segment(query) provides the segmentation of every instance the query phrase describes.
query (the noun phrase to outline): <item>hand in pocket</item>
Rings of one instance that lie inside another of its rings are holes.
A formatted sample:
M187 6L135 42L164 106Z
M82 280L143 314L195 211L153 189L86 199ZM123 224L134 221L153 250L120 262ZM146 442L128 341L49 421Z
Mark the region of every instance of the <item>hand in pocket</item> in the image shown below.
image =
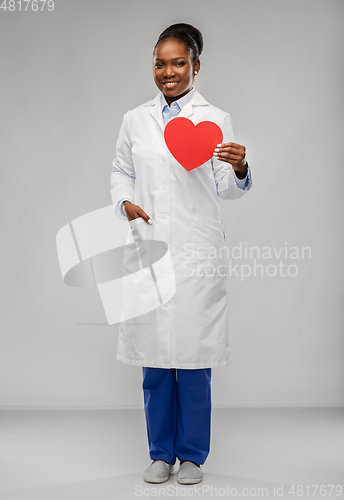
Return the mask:
M152 224L153 222L143 209L139 206L131 203L130 201L126 200L124 203L125 210L129 221L137 218L140 217L147 223Z

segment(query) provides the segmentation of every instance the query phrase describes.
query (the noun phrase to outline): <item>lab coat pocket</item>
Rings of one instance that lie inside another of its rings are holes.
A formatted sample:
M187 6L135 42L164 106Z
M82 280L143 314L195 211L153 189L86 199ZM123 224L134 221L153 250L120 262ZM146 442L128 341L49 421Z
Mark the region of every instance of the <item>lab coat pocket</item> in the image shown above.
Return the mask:
M201 216L193 215L193 238L195 261L198 269L198 273L208 275L206 276L223 275L227 274L226 265L226 261L227 249L225 241L225 234L223 222L211 219Z
M152 272L152 263L161 257L156 250L154 254L153 227L146 223L142 216L128 221L129 225L129 236L128 243L124 249L123 264L124 273L122 300L122 321L130 319L135 322L135 318L160 306L160 302ZM140 325L141 320L139 317L137 325Z
M142 217L137 217L137 218L130 220L129 219L129 223L130 227L132 227L136 226L141 223L145 223L146 225L146 223Z
M148 249L149 245L147 241L153 239L153 229L151 225L146 223L146 222L142 217L138 217L129 221L129 225L135 245L137 252L137 256L139 260L140 268L142 269L148 266L149 262L148 257L149 257L149 253Z

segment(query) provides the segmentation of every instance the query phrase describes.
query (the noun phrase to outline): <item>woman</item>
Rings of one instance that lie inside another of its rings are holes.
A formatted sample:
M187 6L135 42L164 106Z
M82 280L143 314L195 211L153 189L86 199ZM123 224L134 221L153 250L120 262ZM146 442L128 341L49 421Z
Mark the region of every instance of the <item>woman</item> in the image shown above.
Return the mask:
M222 250L226 247L224 228L219 199L236 199L241 197L252 187L251 174L245 155L246 148L234 142L232 123L229 114L209 104L193 87L195 77L200 71L200 57L203 47L203 38L199 30L188 24L181 23L170 26L161 33L153 51L153 70L154 80L160 92L155 98L125 114L119 135L111 179L111 194L116 217L122 220L129 220L132 231L135 227L145 231L146 239L164 241L168 246L172 260L176 289L174 295L152 311L130 321L120 323L117 359L129 364L143 367L143 388L148 440L152 464L144 472L144 481L157 483L167 481L177 459L181 462L177 477L181 484L192 484L202 481L203 472L200 467L206 460L210 447L211 391L211 368L230 364L228 336L227 280L226 263ZM176 160L167 147L164 138L164 130L167 123L178 116L188 118L195 125L203 121L212 121L222 129L223 143L214 148L214 156L202 165L189 171Z

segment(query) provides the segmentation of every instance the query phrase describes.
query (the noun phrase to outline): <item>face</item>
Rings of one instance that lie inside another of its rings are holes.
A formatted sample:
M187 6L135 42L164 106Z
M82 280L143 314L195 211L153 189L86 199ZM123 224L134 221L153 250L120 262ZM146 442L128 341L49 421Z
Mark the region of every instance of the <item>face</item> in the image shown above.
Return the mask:
M154 80L158 88L164 95L169 105L174 101L187 94L192 89L194 77L194 71L199 71L201 61L197 60L193 66L189 51L183 42L174 38L170 38L160 43L156 49L153 61L153 72Z

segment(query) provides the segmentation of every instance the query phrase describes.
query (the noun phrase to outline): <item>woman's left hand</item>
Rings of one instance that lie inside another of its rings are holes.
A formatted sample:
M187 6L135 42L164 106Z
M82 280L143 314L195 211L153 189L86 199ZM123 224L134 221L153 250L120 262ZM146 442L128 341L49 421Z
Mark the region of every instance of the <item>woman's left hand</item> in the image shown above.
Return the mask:
M214 156L218 159L230 163L236 174L238 178L245 178L247 169L246 164L246 150L245 146L236 143L230 142L217 145L214 151Z

